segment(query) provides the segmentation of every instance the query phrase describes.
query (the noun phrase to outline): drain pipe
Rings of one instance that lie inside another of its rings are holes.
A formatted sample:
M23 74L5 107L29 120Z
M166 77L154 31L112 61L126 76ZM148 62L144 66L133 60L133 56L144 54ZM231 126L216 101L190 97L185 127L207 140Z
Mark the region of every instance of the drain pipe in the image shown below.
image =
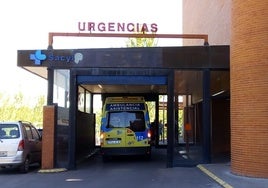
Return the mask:
M50 32L48 38L48 49L53 49L53 38L57 36L66 37L104 37L127 38L173 38L192 39L203 39L204 41L204 45L207 46L209 45L208 40L208 35L202 34L148 34L124 33L68 33L54 32Z

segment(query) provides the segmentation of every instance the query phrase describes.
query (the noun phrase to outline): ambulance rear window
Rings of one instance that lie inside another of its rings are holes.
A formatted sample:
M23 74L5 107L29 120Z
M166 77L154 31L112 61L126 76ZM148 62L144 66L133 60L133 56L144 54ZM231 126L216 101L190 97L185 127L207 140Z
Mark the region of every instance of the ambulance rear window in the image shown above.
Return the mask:
M125 111L121 112L109 112L108 117L108 128L129 128L136 132L139 131L143 131L145 130L145 126L144 115L143 111Z

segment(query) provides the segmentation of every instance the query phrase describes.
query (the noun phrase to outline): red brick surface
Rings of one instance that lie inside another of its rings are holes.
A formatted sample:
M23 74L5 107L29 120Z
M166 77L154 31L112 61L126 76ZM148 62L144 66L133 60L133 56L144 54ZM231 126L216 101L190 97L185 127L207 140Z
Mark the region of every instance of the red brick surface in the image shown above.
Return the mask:
M231 138L231 169L233 173L241 175L257 177L264 177L268 178L268 71L268 1L258 0L253 1L235 0L232 3L232 7L231 50Z
M43 109L43 123L42 150L42 169L50 169L54 168L54 134L55 118L55 106L44 106Z
M246 176L259 177L264 177L268 178L268 0L258 0L253 1L237 0L219 0L215 1L207 0L183 0L183 34L191 33L198 34L208 34L209 41L210 45L219 45L230 44L231 62L230 68L231 90L231 169L233 173ZM202 41L192 40L184 40L184 45L202 45Z

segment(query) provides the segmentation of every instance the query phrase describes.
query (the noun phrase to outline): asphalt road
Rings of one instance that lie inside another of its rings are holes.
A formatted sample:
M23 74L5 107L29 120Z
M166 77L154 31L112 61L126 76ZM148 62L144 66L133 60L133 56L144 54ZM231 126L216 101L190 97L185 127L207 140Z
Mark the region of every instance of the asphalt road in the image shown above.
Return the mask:
M76 170L72 170L63 172L51 173L39 173L39 167L32 167L29 173L25 174L21 174L13 169L0 170L0 184L1 188L55 188L59 187L70 188L88 187L95 188L109 187L116 188L139 188L143 187L150 188L179 188L217 188L221 187L220 185L201 171L196 167L182 167L166 168L165 156L161 155L155 150L150 161L140 158L133 157L113 159L104 163L98 154L79 163Z

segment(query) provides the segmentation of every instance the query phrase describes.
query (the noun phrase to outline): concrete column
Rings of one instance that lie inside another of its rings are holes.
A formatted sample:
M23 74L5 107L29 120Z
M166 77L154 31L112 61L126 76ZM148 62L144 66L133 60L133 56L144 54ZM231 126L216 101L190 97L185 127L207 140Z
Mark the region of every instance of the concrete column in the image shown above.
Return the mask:
M262 0L247 1L243 0L232 0L232 7L231 42L230 46L231 62L230 68L231 84L231 171L235 174L254 177L263 177L268 178L268 1Z

